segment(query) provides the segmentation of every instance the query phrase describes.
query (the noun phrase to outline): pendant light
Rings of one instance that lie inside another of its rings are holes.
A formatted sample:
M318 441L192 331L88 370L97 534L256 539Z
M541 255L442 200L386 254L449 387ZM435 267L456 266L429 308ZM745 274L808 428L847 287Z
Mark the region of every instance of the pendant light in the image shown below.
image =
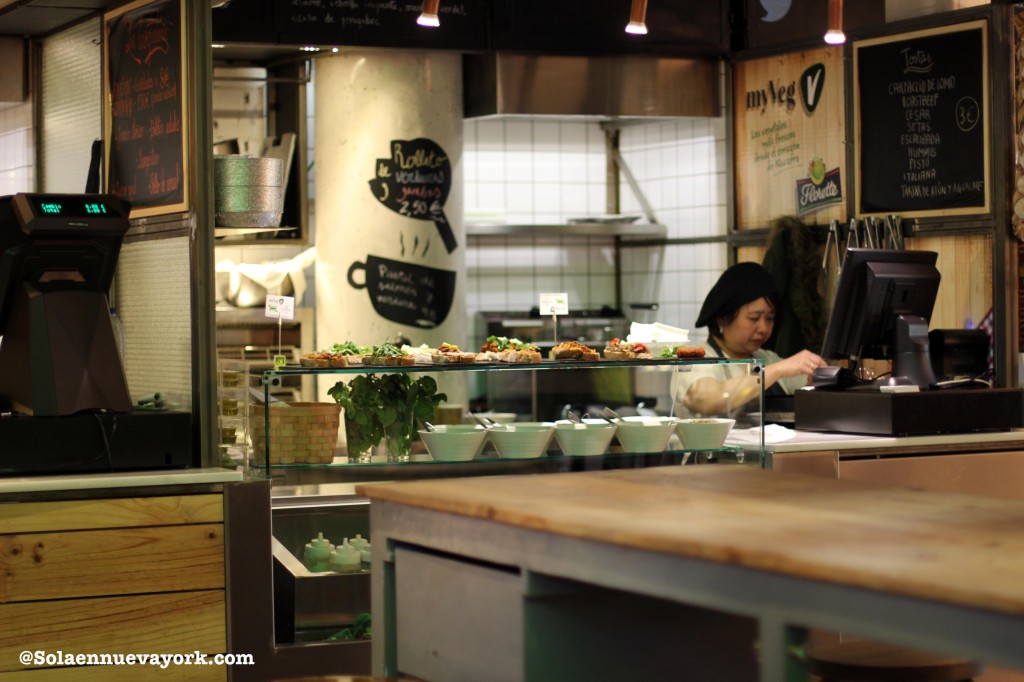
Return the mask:
M836 45L845 43L846 38L842 28L843 0L829 0L828 9L828 29L824 37L825 42L829 44Z
M438 27L440 24L438 16L439 0L423 0L422 9L417 21L418 25L429 27Z
M645 21L647 6L647 0L632 0L630 19L625 29L627 33L644 35L648 32Z

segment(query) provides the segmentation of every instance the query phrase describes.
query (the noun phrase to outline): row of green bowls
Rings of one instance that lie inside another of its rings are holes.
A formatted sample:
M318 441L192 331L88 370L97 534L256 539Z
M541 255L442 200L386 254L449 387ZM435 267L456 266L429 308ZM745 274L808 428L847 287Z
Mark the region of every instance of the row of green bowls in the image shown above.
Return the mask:
M688 450L713 450L721 447L734 423L732 419L715 418L697 419L680 419L668 417L627 417L621 420L586 419L582 424L567 421L547 422L518 422L485 429L476 425L442 425L419 433L433 459L441 461L470 461L480 454L489 439L500 457L510 459L536 458L545 455L553 438L566 456L592 456L606 454L614 437L618 438L624 452L655 453L666 449L673 433L678 434L682 447Z

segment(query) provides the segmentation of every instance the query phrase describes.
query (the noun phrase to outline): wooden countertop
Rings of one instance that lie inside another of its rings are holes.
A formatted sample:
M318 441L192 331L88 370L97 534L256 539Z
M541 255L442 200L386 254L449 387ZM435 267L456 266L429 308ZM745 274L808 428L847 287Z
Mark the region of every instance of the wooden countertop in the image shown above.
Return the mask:
M1024 502L894 488L737 466L711 465L542 475L439 480L357 485L357 491L375 502L387 502L485 520L561 536L731 564L771 572L1024 616Z

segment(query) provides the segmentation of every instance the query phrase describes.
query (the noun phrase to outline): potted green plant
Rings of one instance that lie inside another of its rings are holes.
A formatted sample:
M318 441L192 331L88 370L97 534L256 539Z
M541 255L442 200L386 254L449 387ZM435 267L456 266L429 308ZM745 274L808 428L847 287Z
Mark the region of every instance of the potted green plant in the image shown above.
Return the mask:
M389 461L409 461L412 441L416 438L416 420L427 421L433 418L433 409L448 397L437 391L437 385L433 377L425 376L414 379L407 373L358 375L348 383L340 381L327 392L345 411L346 436L350 460L354 458L365 458L370 449L384 441Z

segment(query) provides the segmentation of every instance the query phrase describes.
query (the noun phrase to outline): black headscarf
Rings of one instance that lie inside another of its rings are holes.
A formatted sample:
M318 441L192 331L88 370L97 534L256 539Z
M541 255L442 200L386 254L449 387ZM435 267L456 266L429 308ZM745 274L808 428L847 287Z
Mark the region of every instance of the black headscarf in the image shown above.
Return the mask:
M717 318L730 315L744 305L764 297L771 301L778 308L778 293L771 275L759 264L752 262L743 262L731 266L723 273L707 295L696 322L696 327L710 326Z

